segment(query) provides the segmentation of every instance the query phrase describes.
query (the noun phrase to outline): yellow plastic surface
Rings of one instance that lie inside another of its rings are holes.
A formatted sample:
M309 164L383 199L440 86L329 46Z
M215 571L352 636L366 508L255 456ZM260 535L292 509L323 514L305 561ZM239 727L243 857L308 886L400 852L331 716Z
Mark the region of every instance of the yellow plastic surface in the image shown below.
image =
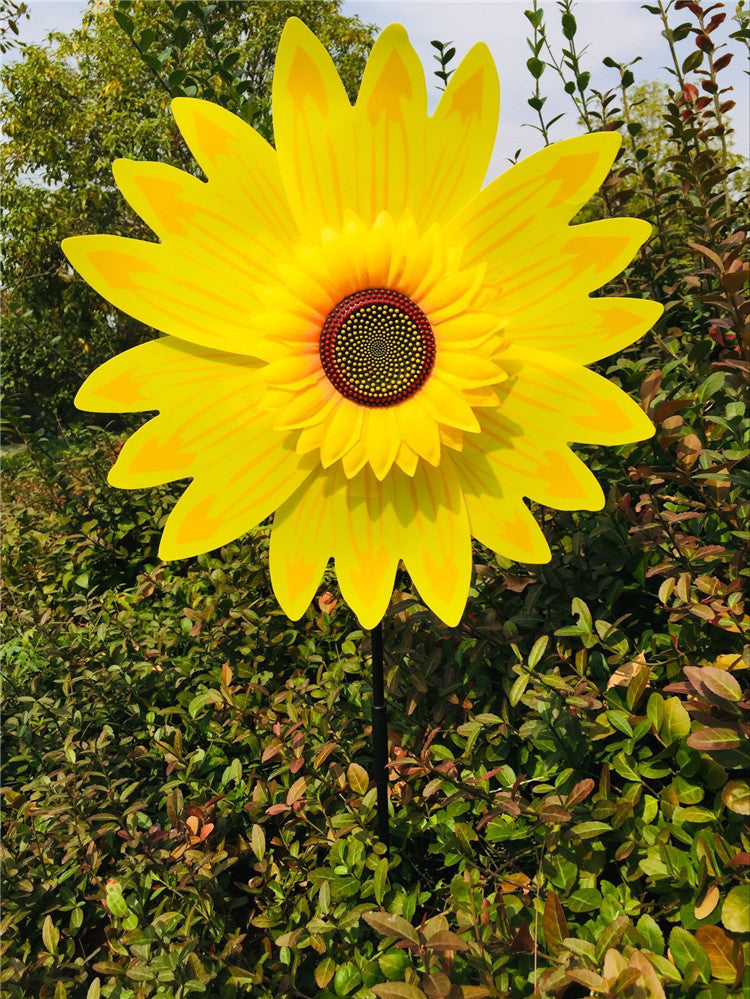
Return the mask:
M109 475L112 485L137 489L175 480L191 480L169 517L159 551L164 559L186 558L229 543L274 513L270 550L271 579L281 606L295 620L306 611L332 556L343 595L366 628L375 626L388 607L399 560L403 560L423 601L448 625L458 624L467 598L472 568L471 535L505 557L537 564L550 559L548 546L524 500L531 499L562 510L602 508L605 499L596 480L570 448L571 443L623 444L651 437L654 428L639 407L613 384L583 367L636 341L662 313L656 302L590 296L626 267L650 232L647 222L618 218L572 227L570 221L607 176L621 141L614 133L592 134L554 144L482 187L494 143L499 105L498 78L486 45L475 45L453 75L434 114L428 117L425 74L402 26L390 25L374 45L355 106L351 105L328 53L300 21L291 17L282 36L273 83L275 149L231 113L204 101L182 98L173 101L174 115L206 181L163 164L117 160L113 172L122 193L159 239L156 243L105 235L75 236L62 245L73 266L111 304L166 335L109 360L88 378L75 399L80 409L103 412L157 410L158 414L128 440ZM393 288L416 303L432 325L437 355L425 384L404 402L375 409L341 396L322 368L318 347L322 324L342 298L368 288Z

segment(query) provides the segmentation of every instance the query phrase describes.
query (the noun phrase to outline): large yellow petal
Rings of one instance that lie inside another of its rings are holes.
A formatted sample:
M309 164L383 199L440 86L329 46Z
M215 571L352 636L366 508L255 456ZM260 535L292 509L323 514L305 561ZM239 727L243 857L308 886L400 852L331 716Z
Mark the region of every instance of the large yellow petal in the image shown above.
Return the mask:
M350 146L356 178L356 203L351 207L367 221L373 220L384 209L397 219L409 209L419 223L426 221L417 213L426 183L427 129L427 93L423 69L403 27L392 23L380 34L370 53L356 105L354 120L355 142Z
M461 454L451 456L463 494L472 535L482 544L504 557L525 563L542 564L550 560L551 554L544 535L519 494L508 490L497 478L482 452L465 450Z
M604 506L604 496L600 485L584 463L575 455L553 427L546 428L530 427L525 431L510 415L514 410L513 404L481 413L482 434L466 439L464 450L466 459L495 477L487 483L488 494L498 492L516 496L527 496L546 505L563 510L589 509L598 510Z
M85 411L110 413L164 410L177 406L188 400L203 399L214 394L218 388L225 386L224 392L228 395L257 383L259 392L262 388L256 374L264 367L262 362L245 355L236 355L195 346L171 337L163 337L135 347L111 358L93 371L80 388L75 398L76 407Z
M258 133L242 120L217 104L193 98L175 98L171 104L173 115L190 150L209 181L210 190L217 199L223 199L234 207L236 219L247 228L249 238L274 238L287 245L298 235L284 193L276 152Z
M193 267L195 260L211 261L212 266L225 268L228 276L239 274L252 290L258 284L277 281L276 258L289 252L293 231L280 235L262 221L257 207L236 190L223 190L216 181L204 182L167 164L117 159L113 165L113 174L120 190L134 209L168 247L186 261L185 267Z
M187 488L169 515L159 549L159 556L168 560L188 557L215 549L243 535L273 513L320 464L314 457L296 455L292 439L288 436L282 440L273 430L270 414L263 414L242 440L243 447L206 465Z
M500 97L497 73L490 51L484 43L478 43L467 54L452 75L436 110L429 123L427 149L427 164L422 204L418 214L420 218L448 220L467 202L479 192L492 156L498 121Z
M541 237L557 232L569 222L603 182L613 162L621 141L620 134L604 131L555 143L515 165L487 186L458 213L446 230L447 239L464 247L463 264L468 266L486 261L490 263L489 280L494 280L492 266L496 259L502 259L504 251L517 254L539 243Z
M342 484L333 476L325 474L313 474L299 489L280 505L274 516L269 552L270 573L274 592L284 612L293 620L299 619L306 611L320 583L329 558L333 553L334 512L331 496L331 486L337 484L342 488Z
M551 353L579 364L589 364L616 353L637 340L656 323L664 308L654 301L615 297L581 299L565 304L556 302L553 309L549 303L534 302L531 308L518 310L503 330L514 343Z
M394 498L399 528L400 552L422 600L449 626L456 626L462 616L468 596L472 566L471 542L468 517L462 491L452 462L445 457L436 469L420 463L413 477L397 474L393 476Z
M338 470L333 474L335 501L329 506L334 525L334 552L336 572L344 598L354 611L363 627L373 629L381 620L390 602L399 555L399 542L397 512L394 501L393 474L381 481L366 467L355 480L345 480Z
M528 348L512 346L503 354L503 365L510 378L495 389L500 400L499 412L508 425L510 434L527 436L532 440L549 437L565 443L572 442L611 445L619 445L644 440L654 435L654 426L640 407L629 396L613 383L586 368L558 357Z
M166 245L108 235L92 235L66 238L61 246L72 265L90 285L114 306L149 326L197 345L271 360L287 353L283 347L253 329L251 307L254 297L250 278L237 271L231 272L219 261L210 257L200 261L190 260Z
M345 208L354 206L347 202L343 192L354 182L348 176L350 162L347 147L352 138L353 110L333 63L325 48L300 20L292 17L286 23L277 53L273 82L273 103L274 131L280 167L289 203L296 222L302 232L316 236L326 227L339 228L343 222Z
M402 25L392 24L379 35L371 51L355 107L351 106L329 54L301 22L292 17L285 27L278 53L273 87L274 127L283 178L294 217L301 230L315 237L323 228L340 229L349 209L369 225L385 210L396 220L409 211L423 229L436 219L450 218L462 203L479 191L492 154L499 104L497 75L487 47L475 45L454 74L432 119L427 117L427 90L422 66Z
M493 260L493 280L498 281L500 292L499 307L506 324L504 334L512 340L514 327L534 316L548 316L563 305L584 302L589 293L601 287L622 271L630 262L651 233L651 225L640 218L605 219L605 220L564 228L555 233L545 234L537 246L526 252L513 252L509 246L497 253Z

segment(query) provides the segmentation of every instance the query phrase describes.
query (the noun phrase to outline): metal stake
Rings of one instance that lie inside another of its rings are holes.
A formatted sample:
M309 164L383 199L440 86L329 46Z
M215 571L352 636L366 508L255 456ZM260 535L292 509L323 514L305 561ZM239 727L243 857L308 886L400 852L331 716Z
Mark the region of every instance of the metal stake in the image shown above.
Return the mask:
M377 791L377 835L389 850L388 785L388 755L387 712L384 689L382 629L380 622L371 632L373 681L372 728L373 754L373 778Z

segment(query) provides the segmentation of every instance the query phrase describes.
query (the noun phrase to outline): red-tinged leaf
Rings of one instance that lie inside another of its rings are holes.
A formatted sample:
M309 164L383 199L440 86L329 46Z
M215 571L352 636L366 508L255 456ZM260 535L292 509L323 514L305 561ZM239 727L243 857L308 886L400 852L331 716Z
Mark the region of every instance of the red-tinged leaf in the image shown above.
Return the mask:
M727 862L727 866L733 867L750 866L750 852L743 851L736 854Z
M372 991L381 999L427 999L426 995L421 989L414 985L403 982L391 982L372 986Z
M713 250L702 244L688 240L688 245L693 249L715 263L719 271L723 271L723 263L721 257Z
M560 824L568 822L572 817L570 811L566 808L558 803L543 803L539 811L539 818L546 824Z
M447 930L440 930L432 935L426 945L429 949L438 950L462 951L467 950L469 945L459 936L451 931Z
M736 679L727 671L714 666L705 666L700 668L701 680L705 689L715 695L718 699L735 703L742 699L742 690Z
M282 743L278 740L274 740L264 750L261 758L262 762L266 762L275 756L278 755L282 748Z
M565 803L568 808L571 808L585 800L593 791L595 787L595 782L591 778L587 778L576 783L567 797Z
M313 769L319 769L328 757L337 747L337 743L332 741L325 744L317 754L313 761Z
M451 990L451 984L450 980L446 974L440 971L436 971L431 974L424 974L421 980L421 985L428 999L447 999Z
M304 777L300 777L292 784L287 793L286 800L286 805L291 805L303 797L307 787L307 779Z
M604 979L598 974L586 968L576 968L566 970L566 976L571 980L593 990L595 989L599 990L603 988L604 984Z
M663 424L666 419L673 418L680 411L690 405L691 400L685 398L668 400L662 403L653 411L652 418L658 424ZM679 425L682 425L683 419L679 418Z
M286 812L290 810L290 806L283 803L277 803L269 807L264 811L268 815L273 815L280 814Z
M690 468L697 462L702 450L702 445L700 440L695 434L688 434L680 440L677 446L677 455L680 462L685 468Z
M724 274L722 277L722 284L728 291L733 292L739 291L750 279L750 268L742 268Z
M364 913L362 917L372 928L383 935L397 939L403 939L408 940L415 944L419 944L419 936L416 929L404 918L396 914L378 911Z
M729 65L733 58L733 53L728 53L721 56L715 60L714 65L714 70L718 72L725 68Z
M692 103L696 100L699 94L699 90L694 84L686 83L683 89L683 95L685 100Z
M648 960L642 952L636 951L630 957L629 964L635 968L640 972L640 976L648 990L647 994L649 995L650 999L666 999L664 990L658 975L652 964Z
M514 953L524 952L529 953L534 953L536 946L534 940L529 931L529 925L527 920L523 920L521 925L514 937L509 946L509 950Z
M744 964L738 942L733 940L718 926L699 926L696 931L696 938L708 956L713 977L723 982L735 982L742 974Z
M639 392L642 406L647 412L650 407L652 401L658 392L661 385L662 373L659 368L646 376L641 384Z
M563 948L563 941L569 936L567 921L558 896L555 892L550 892L545 902L543 918L543 928L546 941L548 946L553 953L559 953Z
M333 594L328 591L324 591L318 598L318 605L320 610L329 614L329 616L332 614L339 602L337 598Z
M704 728L690 734L687 739L687 744L693 748L706 753L735 750L740 746L741 741L737 732L727 728Z

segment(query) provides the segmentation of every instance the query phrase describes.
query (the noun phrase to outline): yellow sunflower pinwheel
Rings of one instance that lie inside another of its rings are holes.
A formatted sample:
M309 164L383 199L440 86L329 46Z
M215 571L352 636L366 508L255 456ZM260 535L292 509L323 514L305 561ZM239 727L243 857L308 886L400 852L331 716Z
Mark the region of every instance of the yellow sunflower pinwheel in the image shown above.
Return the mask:
M662 307L650 301L589 296L628 265L651 228L639 219L613 219L572 226L568 223L604 180L621 140L611 131L555 143L482 187L493 147L499 106L497 75L487 46L476 44L453 75L435 112L429 117L424 72L402 26L390 25L372 48L356 104L351 104L327 51L298 19L291 18L282 33L273 82L274 149L237 117L210 102L180 97L171 107L206 181L164 164L117 160L113 172L123 195L156 234L157 243L104 235L72 237L62 245L73 266L111 304L166 335L108 360L89 377L75 399L79 408L98 412L159 411L125 443L108 479L116 487L141 488L183 479L191 480L169 516L159 550L165 560L192 556L227 544L273 514L269 571L278 601L293 620L305 613L332 556L342 592L365 628L375 627L388 607L398 562L402 559L423 601L449 626L458 623L467 600L472 566L471 537L508 558L536 564L549 560L549 548L523 498L565 510L602 508L602 488L569 447L571 442L617 445L649 438L654 429L640 408L615 385L584 367L635 341L656 321Z

